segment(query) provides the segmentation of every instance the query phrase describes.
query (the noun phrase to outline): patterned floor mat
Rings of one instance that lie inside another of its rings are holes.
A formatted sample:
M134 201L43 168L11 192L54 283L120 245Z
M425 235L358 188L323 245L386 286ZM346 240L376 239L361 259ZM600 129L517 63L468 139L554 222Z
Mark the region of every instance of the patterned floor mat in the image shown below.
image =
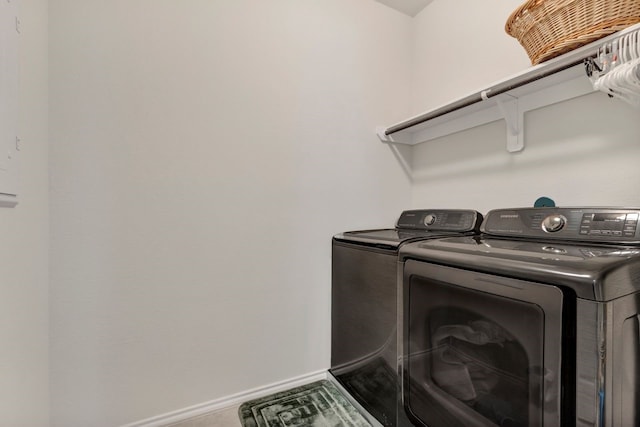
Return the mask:
M331 382L327 380L322 380L310 384L243 403L238 411L243 427L371 427L371 425Z
M339 369L330 371L339 382L352 397L362 405L364 409L384 426L413 427L412 423L408 420L403 410L399 408L397 396L399 387L397 375L387 363L381 358L376 358L356 369L350 368L345 370L341 374Z

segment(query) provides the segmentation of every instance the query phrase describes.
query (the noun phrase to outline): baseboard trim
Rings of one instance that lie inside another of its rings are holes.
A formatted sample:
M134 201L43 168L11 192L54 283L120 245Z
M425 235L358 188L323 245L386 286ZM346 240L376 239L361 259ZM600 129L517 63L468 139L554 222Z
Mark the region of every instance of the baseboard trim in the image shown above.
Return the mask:
M262 397L274 393L307 384L308 383L328 378L328 371L322 370L297 377L252 389L211 401L203 403L168 413L121 426L122 427L161 427L173 423L183 421L187 419L240 404L246 401Z

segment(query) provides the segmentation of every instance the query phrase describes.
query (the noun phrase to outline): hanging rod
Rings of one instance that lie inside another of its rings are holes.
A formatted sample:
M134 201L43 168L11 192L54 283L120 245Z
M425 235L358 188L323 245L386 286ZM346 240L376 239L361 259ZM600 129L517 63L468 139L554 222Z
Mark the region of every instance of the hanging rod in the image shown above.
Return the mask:
M479 91L450 103L444 106L414 117L384 129L384 135L388 136L462 109L523 86L573 67L587 60L596 58L599 47L603 44L614 40L629 33L640 29L640 23L595 41L589 44L530 68L524 72L494 85L488 89Z

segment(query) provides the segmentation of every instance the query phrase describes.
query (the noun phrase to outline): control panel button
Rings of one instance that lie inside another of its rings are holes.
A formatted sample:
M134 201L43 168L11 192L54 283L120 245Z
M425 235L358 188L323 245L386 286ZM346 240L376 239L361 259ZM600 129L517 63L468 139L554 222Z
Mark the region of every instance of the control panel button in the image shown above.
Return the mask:
M561 215L550 215L545 218L542 222L542 229L546 232L552 233L557 232L563 229L566 223L566 218Z
M424 224L428 226L433 225L436 221L436 216L432 214L429 214L425 216L424 220Z

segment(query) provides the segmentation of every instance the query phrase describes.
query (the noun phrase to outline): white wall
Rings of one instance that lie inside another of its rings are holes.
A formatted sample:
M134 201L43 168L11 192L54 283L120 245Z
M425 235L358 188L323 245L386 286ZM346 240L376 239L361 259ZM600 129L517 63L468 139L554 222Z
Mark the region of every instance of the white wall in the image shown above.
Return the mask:
M47 0L33 0L20 2L21 35L20 40L20 116L18 125L22 141L22 148L17 157L19 173L19 204L14 208L0 208L0 233L2 241L0 248L0 269L2 276L0 284L0 341L2 348L0 352L0 426L39 427L48 425L49 412L48 381L48 254L49 245L48 192L47 52Z
M458 0L454 1L434 0L420 13L414 18L414 51L412 71L412 106L414 115L437 107L478 90L484 89L492 83L523 70L531 65L525 51L518 42L504 31L505 24L512 11L522 4L523 0Z
M167 0L101 1L50 0L51 278L51 378L52 426L117 426L328 367L329 359L330 235L348 229L388 226L405 207L466 207L485 212L494 207L531 205L539 195L551 196L561 205L640 205L633 183L639 178L634 164L640 132L637 111L597 93L526 114L525 152L507 154L504 124L497 122L411 148L400 147L412 166L407 177L396 154L373 136L373 127L395 122L468 93L530 66L524 50L503 31L504 21L522 0L435 0L413 20L370 0L255 0L171 2ZM11 288L10 321L27 324L17 336L22 345L1 356L9 363L24 363L27 369L10 371L13 392L19 383L25 393L8 395L2 404L18 415L29 402L46 403L46 393L34 394L46 374L45 330L46 302L46 113L38 109L46 98L46 64L35 64L26 75L31 99L25 158L23 202L16 210L1 210L3 232L19 248L10 252L17 262L4 262ZM32 37L31 61L45 61L44 37ZM29 2L30 14L46 22L44 2Z
M330 337L330 236L345 229L388 226L410 202L410 182L389 148L376 139L374 126L408 116L412 20L371 0L327 0L139 1L50 0L51 222L52 426L113 426L160 414L329 367Z
M414 146L411 154L412 204L417 207L431 205L473 208L485 213L492 208L532 206L539 196L548 196L555 200L557 205L626 206L640 206L640 195L635 185L640 179L637 161L640 156L640 124L638 110L598 92L525 114L525 150L511 155L506 150L506 133L504 120ZM524 50L500 28L520 0L486 2L434 0L416 19L416 31L414 84L418 89L413 104L414 112L425 110L466 94L531 66ZM434 69L427 59L445 46L467 51L464 57L438 62L440 66ZM469 10L468 21L443 38L437 35L443 28L437 24L461 19L460 10ZM490 11L483 10L488 2Z

